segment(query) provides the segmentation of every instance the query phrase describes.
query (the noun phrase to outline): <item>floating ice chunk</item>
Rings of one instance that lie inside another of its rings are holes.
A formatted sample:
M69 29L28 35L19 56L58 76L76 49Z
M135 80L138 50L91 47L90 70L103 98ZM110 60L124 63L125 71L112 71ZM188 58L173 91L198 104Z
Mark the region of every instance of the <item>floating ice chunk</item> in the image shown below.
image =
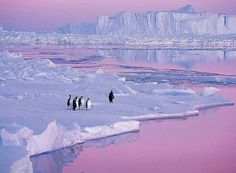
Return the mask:
M214 94L218 93L219 89L214 87L207 87L203 88L203 90L201 91L201 95L203 96L207 96L216 95Z

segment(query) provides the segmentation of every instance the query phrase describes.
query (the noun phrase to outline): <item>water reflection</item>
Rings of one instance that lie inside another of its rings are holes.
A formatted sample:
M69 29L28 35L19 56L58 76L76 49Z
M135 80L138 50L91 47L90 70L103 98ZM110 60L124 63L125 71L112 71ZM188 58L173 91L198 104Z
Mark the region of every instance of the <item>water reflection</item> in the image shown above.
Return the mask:
M31 157L31 161L33 166L33 172L36 173L58 173L62 172L63 166L77 158L77 157L80 153L82 151L83 147L82 145L75 145L75 146L68 148L66 148L52 152L47 154L43 154L35 157Z
M236 59L236 51L216 50L152 50L154 49L148 50L137 50L117 49L111 49L107 50L99 50L97 51L99 56L109 57L113 57L115 58L120 62L137 62L139 61L156 63L175 64L177 64L187 69L191 69L196 63L203 63L215 61L227 61L232 59Z
M57 64L68 64L74 67L78 67L81 69L87 69L94 70L94 68L102 68L107 71L112 72L131 71L135 71L140 70L140 67L146 71L161 69L171 69L186 70L226 74L236 74L236 68L234 68L236 65L236 50L229 50L225 49L219 50L202 50L164 49L136 49L114 48L107 48L103 49L99 48L86 48L71 46L23 46L21 47L17 47L9 48L9 51L17 53L21 53L25 59L38 58L48 58L52 61Z
M31 160L33 167L33 172L36 173L60 173L63 171L63 167L68 165L72 162L80 155L83 150L84 149L90 147L95 147L97 148L106 147L110 145L115 144L126 143L136 141L139 137L139 133L137 132L133 132L131 133L127 133L120 135L104 138L98 140L94 140L86 141L85 143L62 149L52 152L32 157L31 156Z

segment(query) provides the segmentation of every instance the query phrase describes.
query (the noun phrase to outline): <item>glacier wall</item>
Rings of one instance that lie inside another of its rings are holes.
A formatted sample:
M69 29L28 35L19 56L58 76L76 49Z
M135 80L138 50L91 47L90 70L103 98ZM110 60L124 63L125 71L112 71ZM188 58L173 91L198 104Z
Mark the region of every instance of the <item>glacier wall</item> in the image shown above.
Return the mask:
M163 12L134 13L126 12L121 13L113 17L101 16L103 17L98 17L96 28L96 34L107 34L130 35L153 35L164 36L187 35L221 35L236 34L236 16L231 15L227 15L204 13L197 13Z
M196 12L190 4L186 6L176 10L161 12L152 12L143 13L121 12L112 17L106 16L99 16L96 22L88 24L68 25L60 29L63 30L67 33L73 33L84 34L84 33L104 35L131 35L154 36L172 36L191 35L195 36L210 35L225 35L236 34L236 15L218 14L210 13Z

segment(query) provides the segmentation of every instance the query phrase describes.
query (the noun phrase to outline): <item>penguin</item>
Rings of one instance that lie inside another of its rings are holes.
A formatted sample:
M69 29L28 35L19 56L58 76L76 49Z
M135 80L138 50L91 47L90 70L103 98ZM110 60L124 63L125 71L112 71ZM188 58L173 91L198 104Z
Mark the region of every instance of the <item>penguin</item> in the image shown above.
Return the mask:
M76 101L77 103L77 98L76 96L73 100L73 106L72 104L73 108L74 112L75 111L77 107Z
M113 103L114 97L115 99L112 89L111 92L109 94L108 99L109 97L109 102L112 103Z
M67 101L67 109L70 109L71 107L71 95L69 95L69 97Z
M86 103L86 110L90 110L92 106L92 104L89 98L87 98Z
M79 109L79 100L77 96L76 99L76 109Z
M82 95L79 99L79 109L82 108L82 107L84 103L84 100Z

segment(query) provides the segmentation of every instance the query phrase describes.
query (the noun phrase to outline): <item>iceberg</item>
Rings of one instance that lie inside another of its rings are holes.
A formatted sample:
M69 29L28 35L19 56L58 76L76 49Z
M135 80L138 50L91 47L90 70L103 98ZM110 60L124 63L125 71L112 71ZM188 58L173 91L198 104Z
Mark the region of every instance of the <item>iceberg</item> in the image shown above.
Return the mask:
M99 16L96 22L92 23L70 24L58 29L64 33L90 34L105 35L125 35L144 36L142 35L151 36L181 36L186 35L195 36L214 35L212 36L223 35L227 35L236 34L236 15L222 14L202 12L197 12L192 5L188 5L178 9L169 11L152 11L144 13L120 12L115 15L111 17L107 16Z

